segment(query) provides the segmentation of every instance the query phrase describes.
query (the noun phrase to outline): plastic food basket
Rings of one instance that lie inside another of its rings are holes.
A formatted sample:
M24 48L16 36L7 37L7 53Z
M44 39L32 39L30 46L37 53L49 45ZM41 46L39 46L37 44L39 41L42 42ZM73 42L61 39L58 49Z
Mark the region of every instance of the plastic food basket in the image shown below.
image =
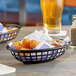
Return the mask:
M34 50L16 50L9 47L9 45L7 45L7 49L10 50L10 51L14 58L21 62L23 62L25 64L31 63L29 64L35 63L39 63L49 61L55 59L60 56L64 54L67 49L70 45L71 42L67 43L66 45L59 47L52 48L48 49L44 49Z
M13 39L16 38L17 35L21 27L19 25L15 24L7 24L4 26L8 29L12 29L16 27L18 29L14 30L10 31L11 32L1 33L0 36L0 44Z

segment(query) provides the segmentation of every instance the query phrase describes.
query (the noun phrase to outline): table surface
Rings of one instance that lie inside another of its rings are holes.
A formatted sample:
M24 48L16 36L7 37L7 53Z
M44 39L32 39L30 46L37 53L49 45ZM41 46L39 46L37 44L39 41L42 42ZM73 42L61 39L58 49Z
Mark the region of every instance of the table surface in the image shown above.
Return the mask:
M4 64L11 67L15 67L16 68L16 72L11 74L5 75L2 76L76 76L76 60L75 62L76 58L76 49L72 49L72 48L67 49L67 52L66 50L65 54L58 58L52 61L44 63L34 64L25 64L24 66L24 64L20 62L15 59L14 59L9 50L6 49L6 47L9 42L1 44L0 45L0 63ZM19 33L19 35L12 41L20 40L25 36L29 34L35 30L38 29L36 30L40 30L43 28L41 27L23 27ZM68 31L68 35L70 36L70 27L68 26L63 27L61 28Z

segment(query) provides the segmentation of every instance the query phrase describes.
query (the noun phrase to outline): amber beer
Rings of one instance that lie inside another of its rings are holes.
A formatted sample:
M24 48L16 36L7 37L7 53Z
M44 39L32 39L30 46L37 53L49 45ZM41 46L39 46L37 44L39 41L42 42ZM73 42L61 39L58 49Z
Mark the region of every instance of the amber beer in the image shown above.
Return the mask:
M41 0L41 6L43 18L43 21L44 29L47 30L52 33L53 31L55 33L59 33L61 29L61 20L63 8L63 4L64 4L63 0Z

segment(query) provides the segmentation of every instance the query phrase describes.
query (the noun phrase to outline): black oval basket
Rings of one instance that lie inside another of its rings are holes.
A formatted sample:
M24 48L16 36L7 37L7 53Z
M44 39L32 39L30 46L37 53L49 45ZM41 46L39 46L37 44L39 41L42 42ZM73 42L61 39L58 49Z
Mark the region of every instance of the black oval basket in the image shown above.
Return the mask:
M7 49L10 50L11 53L14 57L15 58L19 61L25 63L23 64L27 64L31 63L29 64L35 63L39 63L49 61L55 59L60 56L64 54L67 48L69 47L70 43L69 41L69 43L63 46L59 47L57 47L49 49L45 49L33 50L19 50L11 49L8 44Z
M7 29L11 29L16 27L17 29L10 32L5 33L1 33L0 36L0 44L6 42L15 38L16 38L17 35L21 27L19 25L15 24L7 24L5 25L4 25Z

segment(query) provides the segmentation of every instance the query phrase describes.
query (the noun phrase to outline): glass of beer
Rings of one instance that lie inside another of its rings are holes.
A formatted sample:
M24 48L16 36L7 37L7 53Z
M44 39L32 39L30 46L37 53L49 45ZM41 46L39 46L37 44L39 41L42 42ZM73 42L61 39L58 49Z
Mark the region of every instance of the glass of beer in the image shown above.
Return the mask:
M41 0L41 6L43 18L43 25L45 33L52 34L56 34L60 33L61 29L61 20L63 9L64 4L64 0Z

